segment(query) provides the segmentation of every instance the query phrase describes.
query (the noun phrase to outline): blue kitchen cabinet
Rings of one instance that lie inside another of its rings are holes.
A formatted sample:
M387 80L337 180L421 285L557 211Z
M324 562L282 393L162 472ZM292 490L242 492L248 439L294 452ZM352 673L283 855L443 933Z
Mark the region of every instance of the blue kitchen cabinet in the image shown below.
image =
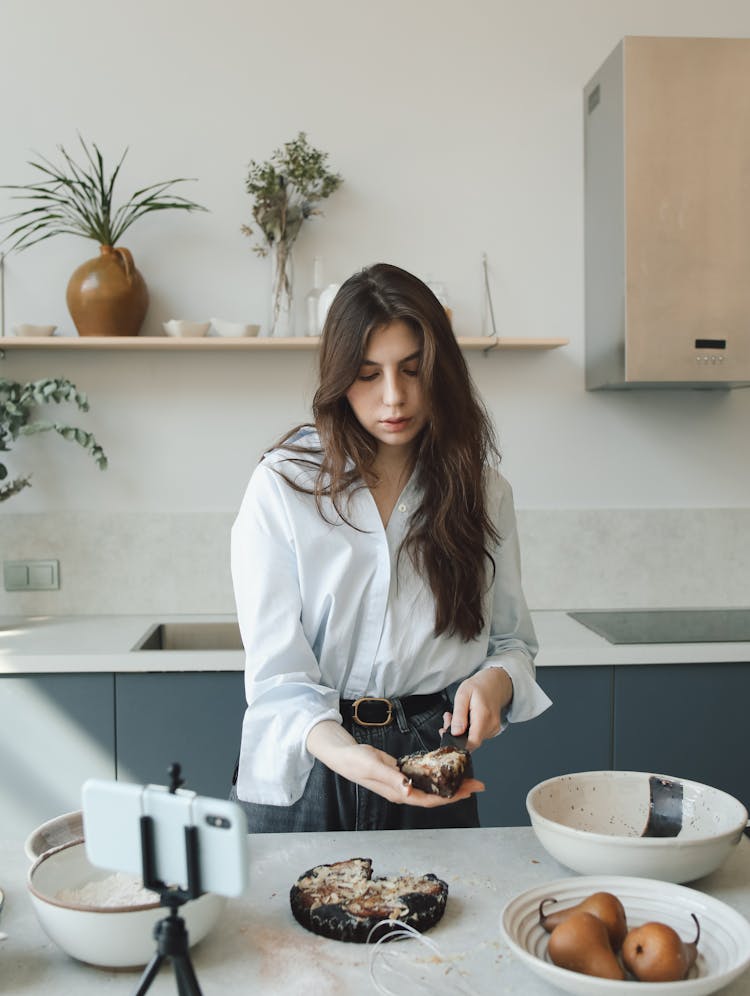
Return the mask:
M181 763L186 788L208 796L224 798L229 794L232 774L239 748L242 720L245 708L244 677L243 672L185 672L173 673L117 674L116 679L117 778L142 783L167 784L167 770L173 761Z
M0 822L7 837L25 838L32 829L50 818L81 808L81 786L87 778L115 778L114 707L114 676L110 674L69 674L0 675L0 705L2 752L0 768Z
M748 763L747 716L750 699L750 663L714 663L708 664L636 665L616 668L614 703L614 767L619 770L647 771L695 780L727 791L750 807L750 767Z
M553 701L553 705L539 717L524 723L510 724L500 736L486 742L472 755L475 775L486 783L486 790L479 795L480 822L484 826L512 826L529 824L525 803L527 792L538 782L557 775L576 771L609 769L611 765L611 709L613 674L611 667L569 667L537 669L537 681Z

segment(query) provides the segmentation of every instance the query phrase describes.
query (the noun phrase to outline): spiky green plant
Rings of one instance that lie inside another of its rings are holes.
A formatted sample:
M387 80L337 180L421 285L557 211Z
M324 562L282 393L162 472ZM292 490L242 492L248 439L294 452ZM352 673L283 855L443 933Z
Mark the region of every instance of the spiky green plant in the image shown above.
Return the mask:
M0 218L0 223L16 226L2 239L3 243L10 243L8 251L24 249L51 237L67 234L88 238L106 246L115 246L126 230L143 215L156 211L169 210L202 211L206 209L190 200L168 192L176 184L188 181L184 177L159 183L137 190L115 210L113 202L114 186L127 152L126 148L111 175L107 178L103 157L96 143L89 147L79 134L79 140L85 156L85 163L76 162L63 146L58 146L63 161L59 166L42 156L27 163L44 177L39 181L25 184L3 185L3 189L17 191L11 198L31 201L31 206Z
M37 407L44 404L69 402L75 404L81 412L89 411L89 403L85 394L78 391L74 384L62 377L22 383L0 378L0 452L8 452L19 437L53 431L66 440L75 442L89 452L101 470L107 468L107 457L92 433L62 423L34 418ZM22 476L0 485L0 501L6 500L31 485L30 476ZM8 479L8 468L0 461L0 483Z

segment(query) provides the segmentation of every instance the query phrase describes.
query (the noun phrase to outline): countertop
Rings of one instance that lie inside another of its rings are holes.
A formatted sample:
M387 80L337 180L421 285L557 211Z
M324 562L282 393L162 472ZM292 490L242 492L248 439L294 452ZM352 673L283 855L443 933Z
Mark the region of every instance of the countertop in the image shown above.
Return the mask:
M230 899L214 931L192 950L191 958L204 996L242 993L341 996L376 994L369 975L370 946L345 944L312 935L297 924L290 914L288 893L294 879L315 864L359 856L373 858L375 874L387 875L406 870L418 873L433 872L449 883L449 900L443 920L426 935L439 946L438 956L413 940L399 945L398 957L415 967L434 995L471 993L475 996L553 996L556 991L528 970L513 954L498 932L501 912L507 901L535 885L572 875L543 851L531 828L490 828L473 830L397 831L263 835L249 835L250 877L248 889L240 899ZM26 863L20 842L0 841L0 885L6 892L5 908L0 917L0 930L8 936L0 944L0 970L4 992L25 993L125 994L136 990L138 972L111 972L86 966L66 956L46 937L37 921L25 888ZM723 901L750 918L750 840L743 838L721 870L689 886ZM150 990L155 996L177 992L171 965L162 967ZM750 971L722 991L727 996L750 995ZM425 989L390 977L389 983L397 993L415 994Z
M240 671L244 668L244 653L238 650L204 651L137 651L133 649L157 622L233 622L233 615L182 616L165 614L159 616L137 615L78 616L0 616L0 673L12 674L69 672ZM574 620L565 611L536 611L531 614L540 644L537 667L548 667L736 662L750 662L750 643L722 643L614 645Z

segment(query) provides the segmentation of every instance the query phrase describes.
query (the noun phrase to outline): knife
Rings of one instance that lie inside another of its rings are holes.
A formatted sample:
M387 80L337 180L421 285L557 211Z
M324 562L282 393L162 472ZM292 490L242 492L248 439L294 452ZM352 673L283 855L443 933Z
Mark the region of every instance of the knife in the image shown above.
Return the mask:
M441 734L440 743L441 747L447 746L468 751L468 735L453 735L449 728Z
M648 820L641 837L674 837L678 836L683 826L683 786L680 782L649 775L650 802Z
M440 743L440 747L450 747L466 751L468 755L464 776L466 778L474 778L474 773L472 760L472 756L468 749L468 735L453 735L450 731L450 726L446 731L441 734Z

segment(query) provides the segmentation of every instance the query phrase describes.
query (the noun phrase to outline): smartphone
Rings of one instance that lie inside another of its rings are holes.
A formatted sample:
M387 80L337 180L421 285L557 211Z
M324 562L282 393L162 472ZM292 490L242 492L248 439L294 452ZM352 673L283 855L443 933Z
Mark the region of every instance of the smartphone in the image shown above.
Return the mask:
M226 896L238 896L244 891L247 880L247 822L242 807L231 801L199 796L191 791L179 789L171 793L166 786L135 784L95 779L84 782L82 793L85 848L90 861L96 866L141 876L143 868L141 837L141 816L151 816L153 851L153 873L159 881L182 888L188 888L188 865L185 834L185 827L196 827L201 889Z

